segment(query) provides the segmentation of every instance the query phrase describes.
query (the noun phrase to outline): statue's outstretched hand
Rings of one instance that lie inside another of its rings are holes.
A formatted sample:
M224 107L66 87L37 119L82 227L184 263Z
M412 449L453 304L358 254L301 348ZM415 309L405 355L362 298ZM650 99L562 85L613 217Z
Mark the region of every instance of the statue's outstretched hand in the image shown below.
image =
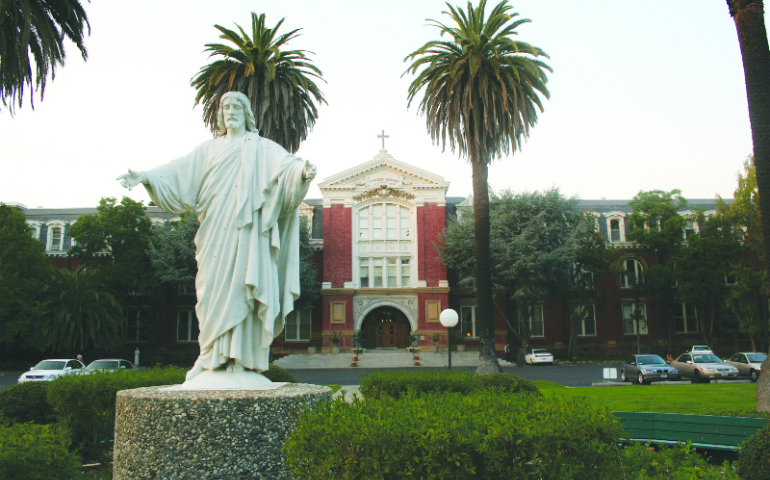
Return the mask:
M306 161L305 164L305 168L303 172L303 177L306 182L311 182L315 177L317 172L316 170L316 166L308 161Z
M130 190L134 187L140 183L146 183L147 181L146 175L142 172L139 172L129 169L127 174L120 175L116 180L122 180L120 185Z

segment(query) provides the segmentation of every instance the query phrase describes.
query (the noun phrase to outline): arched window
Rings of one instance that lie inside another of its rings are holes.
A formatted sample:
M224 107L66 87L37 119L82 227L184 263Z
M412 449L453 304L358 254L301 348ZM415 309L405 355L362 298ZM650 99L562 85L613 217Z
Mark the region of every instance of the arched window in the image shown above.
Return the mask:
M643 283L643 267L641 263L634 259L627 259L623 261L624 272L620 276L621 288L630 288L639 283Z
M357 229L358 233L357 246L357 272L359 288L406 288L412 286L412 240L411 224L412 210L406 206L384 201L367 205L357 211Z
M46 249L49 251L62 251L64 248L65 222L61 221L49 221L47 224L47 234Z
M408 239L410 236L410 209L400 205L389 203L378 203L370 205L359 210L359 239L385 240Z

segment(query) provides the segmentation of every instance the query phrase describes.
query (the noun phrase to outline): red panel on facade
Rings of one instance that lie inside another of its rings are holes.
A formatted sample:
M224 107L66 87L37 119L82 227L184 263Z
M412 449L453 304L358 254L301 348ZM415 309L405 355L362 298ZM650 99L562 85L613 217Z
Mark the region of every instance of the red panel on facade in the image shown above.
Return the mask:
M328 208L324 208L324 245L323 282L332 282L332 288L343 288L345 282L352 281L352 209L340 204L335 204Z
M440 280L447 280L446 266L438 260L439 253L435 247L436 244L440 244L440 237L446 228L446 218L445 207L440 207L435 203L427 203L422 207L417 207L418 251L419 258L418 267L418 279L426 281L427 287L437 287Z

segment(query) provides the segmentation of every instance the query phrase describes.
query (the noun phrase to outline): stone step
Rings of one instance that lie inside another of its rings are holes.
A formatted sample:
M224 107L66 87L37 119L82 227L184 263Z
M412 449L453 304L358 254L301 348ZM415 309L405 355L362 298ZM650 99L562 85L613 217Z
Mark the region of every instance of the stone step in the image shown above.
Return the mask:
M351 368L353 353L336 354L326 353L311 354L303 353L301 354L291 354L274 361L275 365L288 369ZM399 351L370 351L358 355L357 368L392 368L415 367L415 361L411 352ZM420 366L435 367L448 367L448 353L420 352L418 361ZM452 366L478 366L478 352L452 352Z

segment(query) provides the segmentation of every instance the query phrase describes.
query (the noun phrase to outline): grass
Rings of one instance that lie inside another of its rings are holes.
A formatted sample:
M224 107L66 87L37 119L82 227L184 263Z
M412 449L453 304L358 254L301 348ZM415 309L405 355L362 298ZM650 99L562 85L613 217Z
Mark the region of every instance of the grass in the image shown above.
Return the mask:
M593 405L606 407L613 411L651 412L668 413L697 414L707 415L716 412L756 412L756 384L712 384L690 385L606 387L580 388L570 388L548 381L533 381L546 398L557 397L583 397L589 399Z

